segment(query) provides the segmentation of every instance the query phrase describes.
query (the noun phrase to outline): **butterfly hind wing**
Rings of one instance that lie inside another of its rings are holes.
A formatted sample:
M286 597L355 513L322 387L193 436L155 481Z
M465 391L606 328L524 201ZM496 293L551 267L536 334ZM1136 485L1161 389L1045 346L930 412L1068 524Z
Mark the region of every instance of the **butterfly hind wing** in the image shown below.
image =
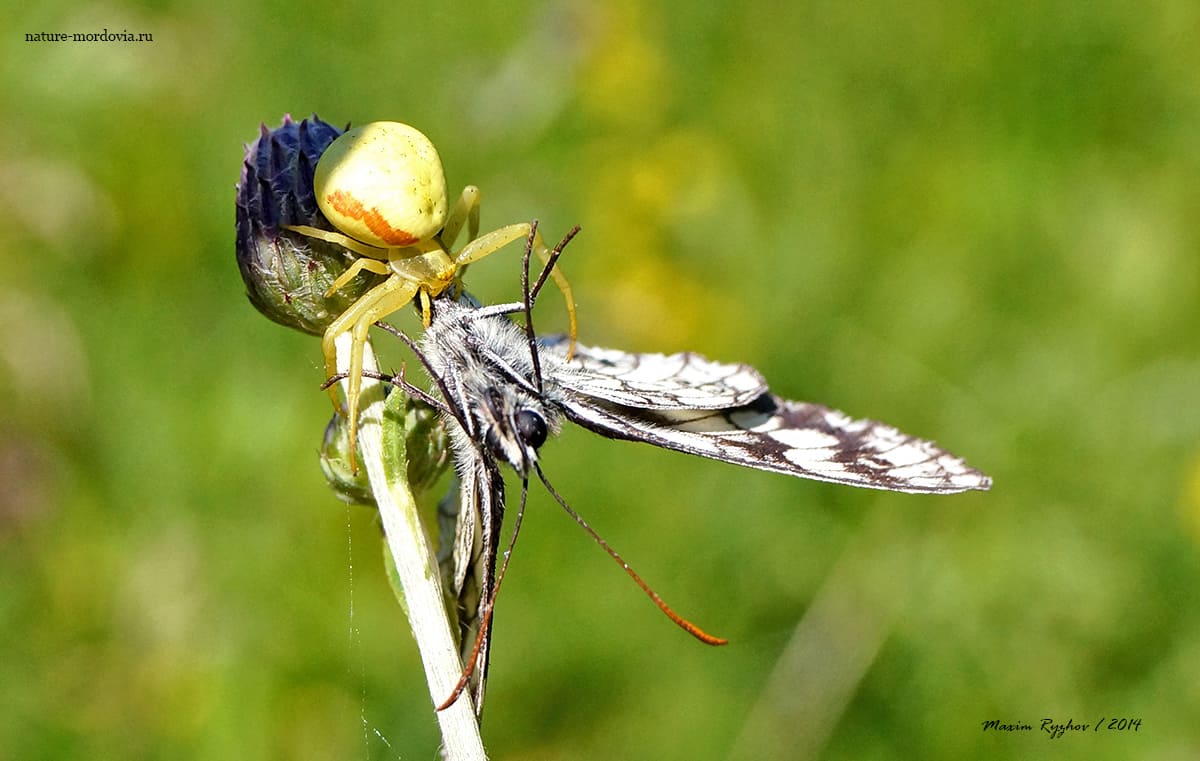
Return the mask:
M591 394L591 378L565 383L559 404L569 419L606 437L633 440L706 458L789 475L861 487L911 493L949 493L990 488L991 479L932 442L904 434L892 426L870 420L855 419L839 411L816 404L786 400L764 391L748 403L718 407L715 403L706 407L694 403L695 390L704 384L692 384L686 393L677 395L679 405L668 405L673 399L669 393L656 396L657 408L614 403L606 388L614 382L615 376L604 378L604 395Z

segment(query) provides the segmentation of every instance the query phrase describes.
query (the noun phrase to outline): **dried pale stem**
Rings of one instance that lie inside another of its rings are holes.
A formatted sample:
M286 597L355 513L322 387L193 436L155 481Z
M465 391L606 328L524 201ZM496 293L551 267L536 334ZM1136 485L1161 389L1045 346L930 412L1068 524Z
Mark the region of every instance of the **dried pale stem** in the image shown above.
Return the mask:
M454 688L462 673L460 655L444 605L437 562L422 526L415 501L407 483L405 463L385 463L382 422L384 402L381 384L365 377L362 382L362 405L358 441L358 456L366 468L405 599L409 621L425 669L432 705L439 704ZM443 740L443 757L451 761L483 761L486 757L472 703L465 696L453 705L436 713ZM339 369L349 362L349 333L338 338L337 349ZM364 369L375 371L378 367L369 341L365 346Z

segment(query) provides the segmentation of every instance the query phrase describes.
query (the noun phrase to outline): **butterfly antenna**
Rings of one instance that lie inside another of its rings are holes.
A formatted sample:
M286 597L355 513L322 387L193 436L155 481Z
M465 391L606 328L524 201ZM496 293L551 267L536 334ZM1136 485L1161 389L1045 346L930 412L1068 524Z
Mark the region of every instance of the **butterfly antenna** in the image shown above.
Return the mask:
M533 287L529 287L530 261L537 236L538 220L533 220L527 239L522 265L522 303L525 320L525 330L533 367L535 384L539 395L543 390L543 384L539 356L536 346L536 337L532 322L532 306L567 245L579 232L581 228L577 225L571 229L550 253Z
M448 698L436 707L436 711L443 711L455 703L465 690L475 670L478 658L487 638L498 593L510 560L524 515L528 491L528 477L522 479L521 496L518 511L514 520L513 531L494 585L490 594L484 602L484 609L475 643L464 667L463 673Z
M577 225L570 230L551 252L531 292L531 300L535 300L546 282L566 247L571 241L581 230L581 226Z
M715 646L727 644L729 640L709 634L693 623L676 613L633 569L577 512L573 510L552 486L537 462L533 462L534 466L540 479L552 496L571 518L583 528L591 537L617 564L621 566L634 581L651 599L660 610L678 626L703 643Z
M444 403L439 403L420 390L415 388L404 379L402 375L398 377L380 378L400 388L410 395L419 398L440 410L449 412L453 415L464 431L470 432L472 428L467 418L459 408L449 403L451 395L445 382L439 374L435 372L430 363L418 346L416 342L403 331L389 324L379 321L375 325L401 339L409 348L426 369L442 395Z
M525 320L525 331L533 369L533 377L539 396L543 390L543 381L541 371L539 355L536 345L536 338L532 321L532 307L535 296L533 290L529 287L530 265L531 255L537 235L539 221L535 219L531 223L522 260L522 303Z

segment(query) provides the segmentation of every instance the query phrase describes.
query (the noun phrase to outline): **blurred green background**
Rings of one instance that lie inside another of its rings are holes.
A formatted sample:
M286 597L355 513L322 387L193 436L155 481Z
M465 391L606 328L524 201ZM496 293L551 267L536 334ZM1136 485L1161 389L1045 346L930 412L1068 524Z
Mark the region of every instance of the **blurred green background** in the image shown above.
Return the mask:
M0 48L0 279L0 759L432 759L438 736L415 647L384 577L376 516L336 501L315 458L328 413L317 340L270 324L248 305L233 257L233 199L244 144L287 112L342 123L396 118L419 126L440 148L451 186L481 185L485 227L539 217L549 238L583 225L566 258L585 342L639 350L691 350L760 367L779 394L828 404L934 438L996 478L993 492L940 498L866 492L745 470L570 430L542 451L554 484L678 610L734 643L714 651L673 628L541 490L536 488L497 616L484 736L493 759L966 758L1190 759L1200 756L1200 403L1200 7L1193 3L828 3L447 2L345 4L109 2L10 7ZM470 286L489 302L517 296L517 248L474 266ZM30 43L26 32L152 32L153 43ZM1101 717L1142 719L1137 732L1089 731L1053 740L1038 729L1043 718L1092 724ZM562 330L562 305L550 297L538 309L542 330ZM988 719L1033 725L1027 733L982 732Z

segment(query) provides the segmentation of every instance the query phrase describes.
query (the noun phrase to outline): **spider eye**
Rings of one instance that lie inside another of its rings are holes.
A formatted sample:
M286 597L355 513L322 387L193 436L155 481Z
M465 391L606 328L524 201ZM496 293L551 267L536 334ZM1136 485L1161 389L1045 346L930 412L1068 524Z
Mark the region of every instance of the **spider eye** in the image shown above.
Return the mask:
M517 413L515 420L516 430L521 439L529 446L536 450L545 443L548 433L546 421L539 413L526 409Z
M429 139L413 127L397 122L372 122L347 131L331 143L320 158L314 177L314 189L319 207L329 221L344 234L376 247L393 248L408 246L435 236L445 224L448 204L445 177L439 155Z

